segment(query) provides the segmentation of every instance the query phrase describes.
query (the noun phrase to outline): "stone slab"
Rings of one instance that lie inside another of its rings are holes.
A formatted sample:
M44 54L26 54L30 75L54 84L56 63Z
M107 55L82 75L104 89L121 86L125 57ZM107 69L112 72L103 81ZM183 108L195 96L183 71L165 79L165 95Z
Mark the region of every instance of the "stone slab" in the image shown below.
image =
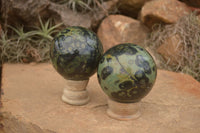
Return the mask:
M184 74L171 72L162 70L158 70L158 76L155 84L151 92L141 102L141 110L142 116L136 120L126 121L119 121L108 117L106 113L107 105L107 98L101 89L97 81L96 75L92 76L89 82L88 90L92 100L85 106L75 106L69 105L61 101L61 96L65 82L63 78L59 75L57 73L50 64L33 64L29 65L17 64L5 64L3 67L3 86L2 86L4 93L2 97L3 108L0 110L3 112L9 112L17 119L23 122L29 122L45 130L49 130L58 133L133 133L191 133L200 133L200 83L195 80L190 76Z

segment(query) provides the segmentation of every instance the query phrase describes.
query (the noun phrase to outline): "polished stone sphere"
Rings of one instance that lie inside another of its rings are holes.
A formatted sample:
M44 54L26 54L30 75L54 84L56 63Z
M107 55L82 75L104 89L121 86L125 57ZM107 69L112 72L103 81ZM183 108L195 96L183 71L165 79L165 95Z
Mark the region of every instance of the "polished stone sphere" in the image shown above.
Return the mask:
M85 28L76 26L72 26L74 27L69 27L60 32L54 39L52 46L51 44L50 52L50 56L52 63L54 67L60 75L62 75L65 79L72 80L88 80L90 76L94 74L96 71L99 61L101 58L103 54L103 47L100 41L96 35L96 34L89 30Z
M156 65L152 57L145 49L140 46L134 44L128 43L124 43L126 44L120 44L109 49L102 57L98 66L97 74L100 85L103 90L109 97L115 101L126 103L138 102L139 101L149 93L153 86L157 75L157 70Z

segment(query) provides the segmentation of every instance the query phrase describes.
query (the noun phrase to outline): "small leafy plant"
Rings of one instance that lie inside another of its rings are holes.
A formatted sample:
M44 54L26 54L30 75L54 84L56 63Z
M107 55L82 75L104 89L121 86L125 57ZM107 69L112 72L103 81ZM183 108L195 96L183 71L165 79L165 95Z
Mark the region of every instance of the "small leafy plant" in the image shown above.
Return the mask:
M61 26L61 24L53 25L52 24L50 20L49 20L45 23L42 22L41 18L39 18L40 22L40 27L35 27L34 30L29 31L25 32L23 27L19 27L17 28L10 26L7 27L14 32L12 35L8 36L7 32L2 32L1 35L0 42L1 60L4 62L22 62L26 63L34 61L37 62L49 61L49 50L51 42L53 38L53 36L58 30L57 28Z

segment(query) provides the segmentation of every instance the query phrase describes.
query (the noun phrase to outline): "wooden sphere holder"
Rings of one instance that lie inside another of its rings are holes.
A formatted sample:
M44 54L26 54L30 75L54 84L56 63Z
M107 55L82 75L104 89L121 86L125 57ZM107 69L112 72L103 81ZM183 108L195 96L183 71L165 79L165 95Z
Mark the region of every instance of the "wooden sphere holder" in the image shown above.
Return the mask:
M66 80L66 85L63 92L62 99L65 102L72 105L84 105L88 103L90 98L89 97L88 92L86 88L87 85L89 80L73 81L75 80Z
M108 107L107 112L108 116L110 116L112 118L119 120L131 120L139 118L141 115L140 110L139 112L140 106L140 102L130 103L121 103L113 100L109 98L108 99Z

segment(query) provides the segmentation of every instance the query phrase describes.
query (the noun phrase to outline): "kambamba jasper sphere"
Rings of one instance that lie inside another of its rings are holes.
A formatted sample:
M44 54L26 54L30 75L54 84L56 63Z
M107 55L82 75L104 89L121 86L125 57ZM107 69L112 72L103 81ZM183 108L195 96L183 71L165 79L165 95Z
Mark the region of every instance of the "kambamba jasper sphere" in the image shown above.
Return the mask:
M100 61L102 54L103 56L103 47L100 41L96 35L96 34L91 31L87 29L82 27L75 26L73 27L69 27L60 32L54 39L54 41L50 49L50 56L52 63L54 67L60 75L61 74L65 79L72 80L88 80L90 76L94 74L98 65L99 59Z
M126 43L127 44L122 44L115 46L111 48L104 54L99 63L97 72L98 80L103 90L109 97L115 101L126 103L136 102L140 101L143 97L147 95L153 86L157 75L157 70L156 65L152 57L145 49L140 46L134 44Z

